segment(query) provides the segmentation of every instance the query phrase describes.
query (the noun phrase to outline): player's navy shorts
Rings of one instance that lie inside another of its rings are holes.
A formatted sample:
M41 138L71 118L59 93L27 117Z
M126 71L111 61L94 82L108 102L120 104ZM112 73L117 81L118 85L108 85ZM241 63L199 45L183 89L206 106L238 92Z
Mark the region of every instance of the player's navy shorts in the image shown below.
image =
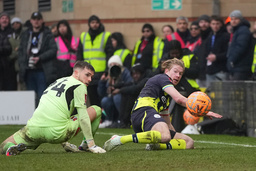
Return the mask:
M135 132L136 133L141 132L150 131L155 124L159 122L165 122L165 121L158 113L154 108L150 107L142 107L132 112L131 116L131 120L133 128L133 129Z

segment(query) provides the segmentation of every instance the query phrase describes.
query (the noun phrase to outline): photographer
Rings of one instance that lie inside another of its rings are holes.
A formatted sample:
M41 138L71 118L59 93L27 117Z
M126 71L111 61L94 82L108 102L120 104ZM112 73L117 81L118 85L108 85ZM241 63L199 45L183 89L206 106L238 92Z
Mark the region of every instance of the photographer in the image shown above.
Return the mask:
M104 122L100 124L99 128L112 127L119 127L117 126L120 110L121 99L121 95L120 93L113 95L112 93L116 84L125 84L132 81L132 76L131 78L130 72L127 68L123 67L123 65L119 56L118 55L114 55L109 59L108 64L108 73L104 73L101 78L99 82L98 89L98 95L102 97L103 97L101 101L101 105L106 114L106 117Z

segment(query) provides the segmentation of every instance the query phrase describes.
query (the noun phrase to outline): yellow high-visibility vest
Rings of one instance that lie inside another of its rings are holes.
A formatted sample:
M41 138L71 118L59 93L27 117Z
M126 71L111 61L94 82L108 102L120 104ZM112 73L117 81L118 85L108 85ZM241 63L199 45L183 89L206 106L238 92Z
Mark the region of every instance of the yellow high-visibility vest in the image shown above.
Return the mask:
M154 40L153 48L152 65L153 70L155 70L158 66L158 64L161 58L163 53L164 43L161 38L160 38L156 36ZM135 64L137 53L138 55L139 47L142 41L140 40L139 39L136 43L132 59L132 66Z
M130 50L126 49L119 49L115 51L114 54L114 55L118 55L121 59L122 63L124 63L125 59L128 54L131 54Z
M86 61L91 64L94 68L96 73L97 72L104 72L106 68L106 54L104 50L108 39L111 34L110 32L103 32L96 36L94 40L92 45L90 33L89 35L88 32L83 32L80 37L82 43L84 48L83 49L83 55L84 61Z
M194 55L192 54L188 55L184 55L182 58L182 60L184 63L185 68L190 68L190 61ZM190 85L194 88L199 89L199 85L197 83L195 79L190 79L186 78L186 79Z

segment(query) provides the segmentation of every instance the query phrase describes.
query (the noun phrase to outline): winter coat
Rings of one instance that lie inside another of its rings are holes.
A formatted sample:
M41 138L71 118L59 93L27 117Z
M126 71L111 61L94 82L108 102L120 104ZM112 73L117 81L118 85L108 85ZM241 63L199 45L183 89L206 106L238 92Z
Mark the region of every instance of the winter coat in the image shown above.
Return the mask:
M56 66L55 68L57 57L56 59L57 47L53 35L50 30L44 27L41 30L42 34L43 32L43 37L41 47L38 53L39 61L41 61L43 70L46 78L46 81L47 85L48 85L55 81L57 77L56 74ZM32 28L28 29L22 33L20 45L18 50L19 54L18 59L20 66L20 71L19 69L20 76L20 80L23 81L25 80L26 73L28 69L28 64L29 54L27 51L28 44L29 38L32 33Z
M203 53L204 59L204 64L206 67L206 73L211 75L222 71L225 72L227 72L226 64L227 60L227 54L230 36L228 32L226 31L225 27L222 27L216 34L213 46L211 45L212 43L212 37L214 33L212 31L206 40L206 43L205 48ZM207 62L206 57L211 53L212 53L216 55L216 61L212 62L212 64L208 66L206 64Z
M253 51L252 38L251 33L249 29L250 28L250 24L247 20L243 19L240 24L233 28L233 32L234 32L233 36L232 41L228 50L227 57L227 66L228 70L230 73L239 72L243 72L250 73L253 59Z

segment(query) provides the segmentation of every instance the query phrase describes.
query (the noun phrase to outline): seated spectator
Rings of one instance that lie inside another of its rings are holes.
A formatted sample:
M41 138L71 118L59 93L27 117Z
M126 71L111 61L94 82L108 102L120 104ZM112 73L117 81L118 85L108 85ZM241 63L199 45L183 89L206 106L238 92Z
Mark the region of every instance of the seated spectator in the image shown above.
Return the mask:
M128 68L129 70L131 67L131 63L132 55L130 50L128 49L127 48L125 44L124 45L124 40L123 35L119 32L115 32L111 34L111 40L114 51L114 55L116 55L120 56L122 62L124 67Z
M103 97L101 101L101 106L105 112L106 116L105 121L104 121L100 124L99 128L112 127L117 127L118 120L120 112L121 97L121 93L115 94L113 94L113 92L115 84L126 83L131 82L132 78L128 69L124 67L119 56L118 55L114 55L109 59L108 64L108 76L106 76L106 73L103 74L99 82L98 89L97 88L99 97Z
M137 98L141 90L148 79L146 76L146 74L143 66L139 63L136 63L131 69L131 74L133 79L132 82L130 82L126 84L122 84L118 85L119 84L114 85L114 89L115 88L112 93L114 95L120 93L121 95L121 104L120 111L122 111L119 116L120 124L119 128L130 128L131 123L130 122L130 118L132 109Z
M76 54L79 42L79 38L74 37L72 33L72 31L69 24L67 20L62 20L58 22L57 27L58 37L55 38L56 43L58 48L57 55L57 78L60 78L65 77L71 75L73 71L73 67L77 59Z

